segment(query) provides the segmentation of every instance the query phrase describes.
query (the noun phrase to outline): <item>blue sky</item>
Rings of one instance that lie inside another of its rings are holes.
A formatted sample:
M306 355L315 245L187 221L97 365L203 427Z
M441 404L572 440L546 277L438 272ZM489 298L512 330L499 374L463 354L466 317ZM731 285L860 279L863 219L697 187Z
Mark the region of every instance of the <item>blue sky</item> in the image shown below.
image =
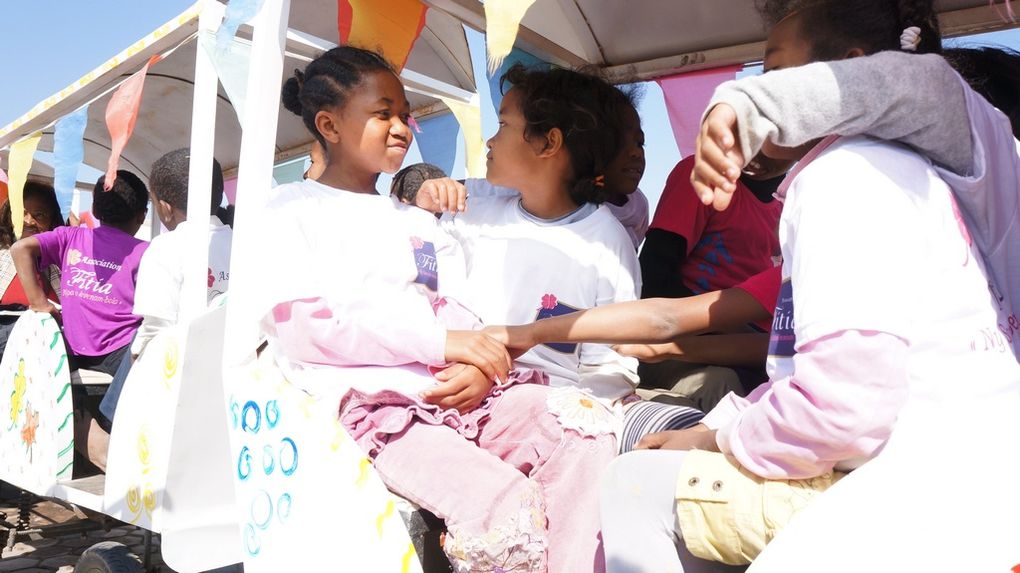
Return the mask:
M0 37L0 52L6 55L4 60L5 82L0 94L0 125L5 125L27 111L38 102L63 88L191 5L190 0L164 0L152 1L130 0L33 0L4 2L3 13L6 26ZM661 92L654 83L649 83L640 109L646 134L647 170L641 185L654 207L668 173L680 158L669 126ZM1020 29L951 41L951 43L991 43L1020 48ZM495 129L495 120L490 106L483 105L484 134L488 137ZM481 81L480 90L486 92L488 87ZM413 153L407 160L416 160L419 154Z

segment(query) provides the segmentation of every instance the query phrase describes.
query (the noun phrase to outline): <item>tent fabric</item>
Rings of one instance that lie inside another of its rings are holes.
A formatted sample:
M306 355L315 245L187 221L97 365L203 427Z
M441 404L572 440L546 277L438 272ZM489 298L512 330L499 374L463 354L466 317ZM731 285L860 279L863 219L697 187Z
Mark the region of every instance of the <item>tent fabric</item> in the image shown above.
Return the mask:
M695 141L700 129L702 115L716 87L725 81L732 80L743 67L738 65L684 74L656 80L663 92L664 98L675 140L683 158L694 153Z

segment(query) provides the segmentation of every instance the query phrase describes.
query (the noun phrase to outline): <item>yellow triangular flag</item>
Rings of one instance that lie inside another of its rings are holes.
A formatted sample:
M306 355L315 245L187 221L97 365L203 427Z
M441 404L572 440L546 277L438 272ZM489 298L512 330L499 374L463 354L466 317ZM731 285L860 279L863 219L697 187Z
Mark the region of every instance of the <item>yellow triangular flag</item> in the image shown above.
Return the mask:
M480 99L477 93L472 96L471 101L467 103L444 97L440 97L454 115L459 123L465 139L466 163L466 169L467 177L474 178L484 178L486 171L486 151L485 142L482 136Z
M9 198L15 237L20 239L22 234L24 222L23 192L25 184L33 162L33 158L41 138L41 132L37 132L11 145L9 157Z
M525 14L535 0L485 0L484 5L486 21L486 39L488 51L488 65L489 75L493 75L498 70L504 59L512 50L518 31L519 25Z

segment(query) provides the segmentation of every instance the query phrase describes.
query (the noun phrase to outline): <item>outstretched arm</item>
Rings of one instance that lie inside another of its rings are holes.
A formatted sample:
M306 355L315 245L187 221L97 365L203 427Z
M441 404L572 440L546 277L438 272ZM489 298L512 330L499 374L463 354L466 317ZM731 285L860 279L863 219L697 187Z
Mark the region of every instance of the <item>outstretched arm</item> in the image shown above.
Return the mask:
M595 342L615 344L644 344L669 342L679 336L738 328L748 323L771 318L771 314L753 296L741 289L732 288L679 299L656 298L606 305L558 317L541 320L528 325L487 327L485 331L510 348L526 349L535 345L553 342Z
M27 237L16 242L11 248L11 256L30 307L34 311L50 313L59 318L59 312L53 304L47 298L39 281L36 263L41 253L40 242L34 237Z
M872 56L806 65L724 83L718 87L709 105L698 143L698 159L692 179L703 201L726 180L734 182L740 171L762 148L766 141L784 147L796 147L828 135L866 135L907 144L956 173L967 174L973 169L973 144L963 86L957 74L944 59L936 55L920 55L897 52L882 52ZM726 195L733 192L727 185Z
M757 333L723 334L679 337L668 343L654 344L627 344L613 347L622 355L635 357L644 362L661 362L667 360L677 360L690 363L740 367L760 367L764 365L767 355L770 334Z

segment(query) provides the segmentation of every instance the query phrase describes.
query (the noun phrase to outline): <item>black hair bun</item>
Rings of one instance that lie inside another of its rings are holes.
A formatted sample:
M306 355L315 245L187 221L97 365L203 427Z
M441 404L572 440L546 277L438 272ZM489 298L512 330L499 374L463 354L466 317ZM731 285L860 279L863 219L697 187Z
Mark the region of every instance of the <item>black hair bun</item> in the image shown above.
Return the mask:
M301 82L297 76L288 79L284 82L281 94L281 102L286 109L298 116L302 116L302 105L300 101Z

